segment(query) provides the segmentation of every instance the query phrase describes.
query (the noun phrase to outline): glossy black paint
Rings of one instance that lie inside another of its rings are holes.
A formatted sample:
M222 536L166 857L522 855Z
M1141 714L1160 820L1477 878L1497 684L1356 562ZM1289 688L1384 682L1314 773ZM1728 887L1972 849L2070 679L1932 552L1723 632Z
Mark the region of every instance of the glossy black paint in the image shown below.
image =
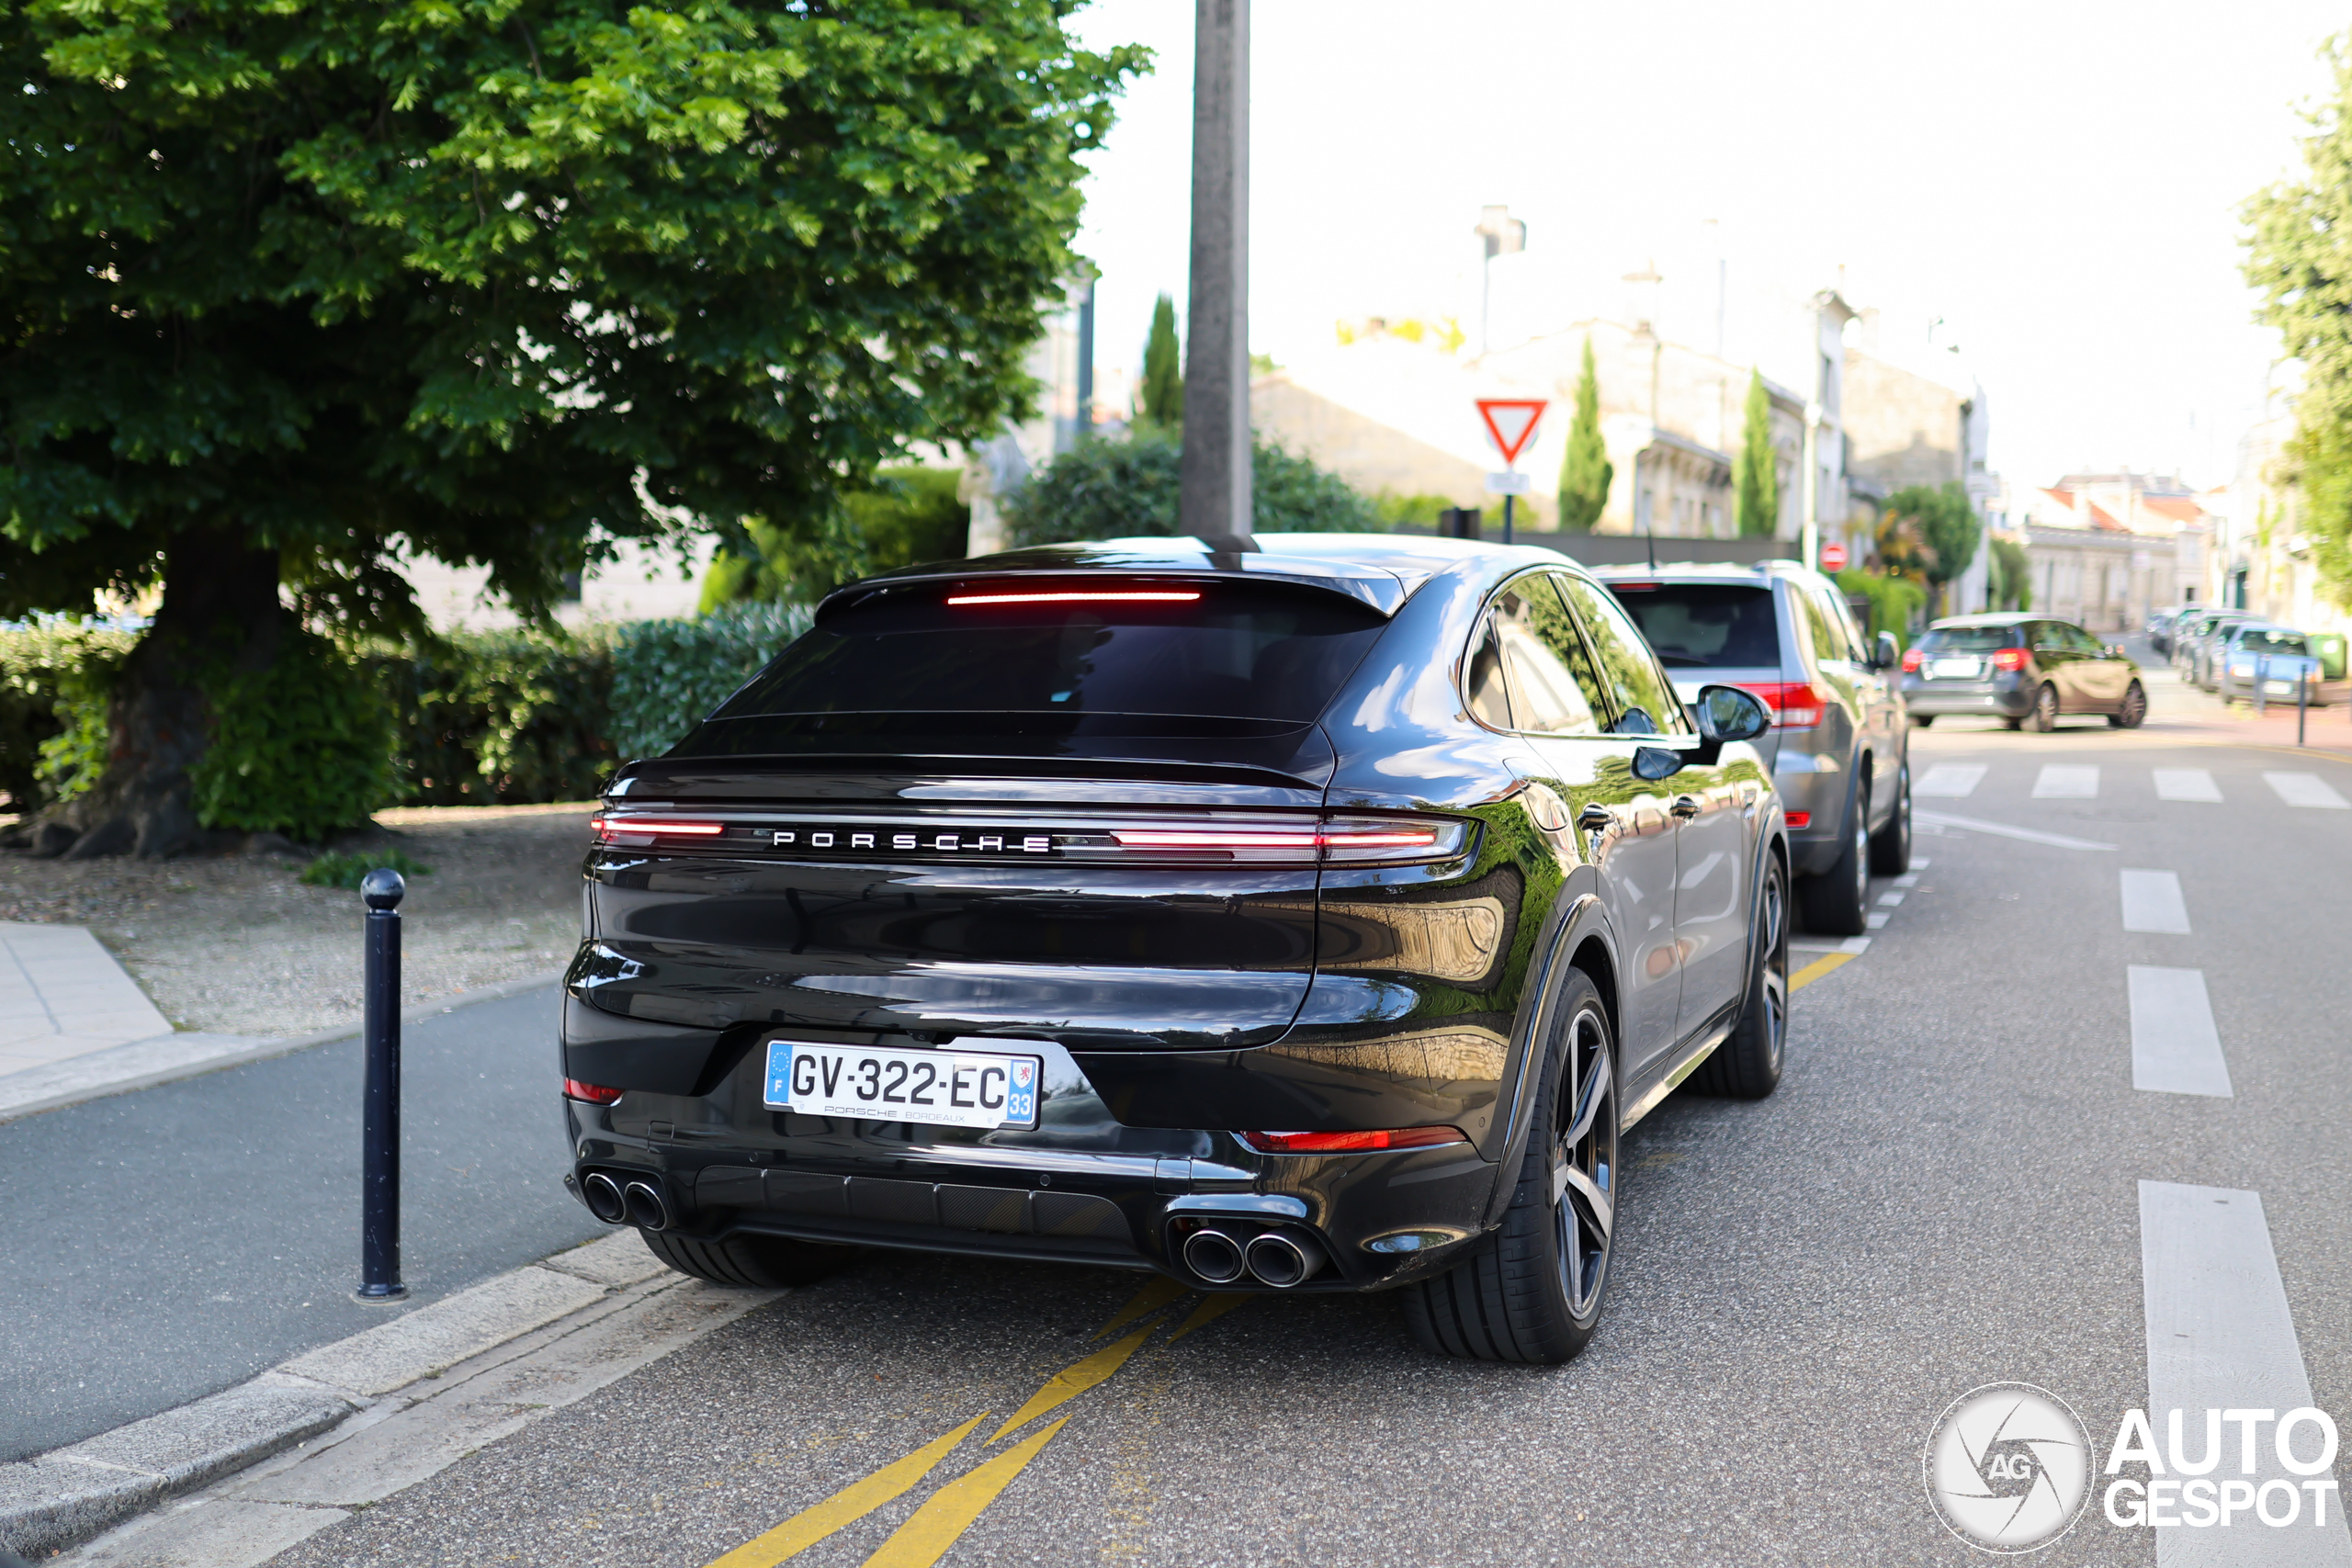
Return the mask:
M1298 1289L1378 1289L1452 1266L1496 1224L1526 1131L1528 1061L1567 965L1590 973L1617 1014L1628 1125L1698 1064L1736 1020L1747 970L1751 900L1764 856L1788 854L1778 798L1755 750L1671 715L1674 733L1540 737L1487 727L1465 711L1463 660L1495 592L1531 570L1574 570L1553 551L1453 541L1299 536L1238 557L1173 539L1025 551L881 578L843 595L1100 570L1211 584L1232 573L1374 605L1389 622L1312 726L1023 716L1019 724L831 728L769 719L708 722L666 757L625 767L607 794L611 812L663 812L732 824L709 846L599 847L585 861L589 931L568 976L562 1027L566 1076L625 1091L611 1107L568 1100L576 1168L656 1179L680 1227L1157 1268L1189 1279L1172 1253L1182 1228L1207 1217L1313 1230L1333 1266ZM1472 825L1459 855L1419 863L1106 865L934 853L851 858L762 847L756 835L819 821L1012 834L1077 821L1300 821L1316 813L1453 818ZM1046 1061L1038 1127L989 1132L801 1116L763 1103L762 1045L775 1037L910 1047L1017 1040ZM1462 1143L1314 1156L1257 1154L1236 1135L1251 1130L1344 1131L1458 1127Z

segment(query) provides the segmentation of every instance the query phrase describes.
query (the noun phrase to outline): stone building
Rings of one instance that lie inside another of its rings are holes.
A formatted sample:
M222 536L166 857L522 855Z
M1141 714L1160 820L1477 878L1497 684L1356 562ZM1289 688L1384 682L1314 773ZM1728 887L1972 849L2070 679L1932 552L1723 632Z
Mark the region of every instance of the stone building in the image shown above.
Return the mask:
M2065 475L2057 485L2029 491L2019 510L2036 611L2074 621L2097 633L2119 633L2142 627L2151 610L2198 599L2212 518L2196 494L2176 478L2128 472Z

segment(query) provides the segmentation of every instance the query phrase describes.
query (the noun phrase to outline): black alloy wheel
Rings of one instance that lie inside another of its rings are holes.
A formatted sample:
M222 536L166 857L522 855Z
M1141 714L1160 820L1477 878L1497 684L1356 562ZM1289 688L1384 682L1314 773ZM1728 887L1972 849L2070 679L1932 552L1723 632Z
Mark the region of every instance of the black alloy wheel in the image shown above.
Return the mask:
M1608 1283L1615 1212L1620 1201L1619 1156L1620 1102L1612 1030L1598 990L1581 971L1568 971L1542 1069L1542 1087L1510 1205L1488 1251L1401 1292L1409 1333L1427 1350L1459 1358L1536 1364L1566 1363L1586 1348L1597 1327Z
M1781 1080L1790 1001L1786 873L1777 857L1769 857L1753 919L1750 947L1755 955L1743 1012L1730 1037L1707 1058L1689 1082L1699 1091L1744 1099L1761 1099L1770 1094Z
M1871 836L1870 847L1871 871L1877 875L1901 875L1909 870L1913 839L1911 779L1906 757L1899 768L1897 799L1886 823Z
M2048 733L2054 730L2060 713L2059 700L2053 685L2045 682L2037 691L2032 710L2029 721L2030 728L2038 733Z
M2148 708L2146 696L2140 682L2134 680L2129 686L2117 713L2109 716L2110 726L2120 728L2137 728L2143 723Z
M1867 786L1858 776L1847 819L1845 842L1838 860L1823 873L1804 879L1798 886L1799 905L1806 927L1815 932L1842 936L1861 935L1867 931L1870 865L1869 795Z

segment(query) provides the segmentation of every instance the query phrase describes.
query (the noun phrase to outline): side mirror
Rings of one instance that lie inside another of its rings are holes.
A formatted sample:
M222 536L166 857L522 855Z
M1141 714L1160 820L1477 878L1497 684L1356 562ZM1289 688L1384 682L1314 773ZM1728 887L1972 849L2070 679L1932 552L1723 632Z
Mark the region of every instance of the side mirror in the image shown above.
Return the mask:
M1901 664L1902 651L1897 639L1892 632L1883 631L1877 635L1874 651L1874 669L1884 670L1897 667Z
M1702 688L1693 711L1701 737L1711 743L1749 740L1764 734L1770 726L1770 713L1754 694L1737 687L1716 684Z
M1690 759L1680 750L1657 747L1636 748L1633 761L1633 771L1636 777L1645 782L1658 782L1670 777L1682 771Z

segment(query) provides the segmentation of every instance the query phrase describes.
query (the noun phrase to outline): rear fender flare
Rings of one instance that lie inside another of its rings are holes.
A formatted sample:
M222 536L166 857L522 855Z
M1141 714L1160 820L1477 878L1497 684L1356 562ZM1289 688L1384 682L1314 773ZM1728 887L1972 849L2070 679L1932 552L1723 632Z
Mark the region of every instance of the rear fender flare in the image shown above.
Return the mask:
M1597 938L1608 953L1612 969L1620 969L1618 942L1599 895L1589 890L1575 897L1564 911L1545 952L1540 975L1529 989L1533 1002L1522 1008L1510 1062L1508 1131L1501 1147L1496 1187L1483 1223L1488 1229L1498 1224L1516 1190L1518 1166L1528 1145L1535 1095L1532 1079L1538 1054L1555 1024L1560 988L1572 954L1589 938ZM1619 980L1615 973L1592 978L1613 995ZM1622 1018L1611 1018L1612 1033L1621 1033ZM1622 1043L1612 1069L1622 1073Z

